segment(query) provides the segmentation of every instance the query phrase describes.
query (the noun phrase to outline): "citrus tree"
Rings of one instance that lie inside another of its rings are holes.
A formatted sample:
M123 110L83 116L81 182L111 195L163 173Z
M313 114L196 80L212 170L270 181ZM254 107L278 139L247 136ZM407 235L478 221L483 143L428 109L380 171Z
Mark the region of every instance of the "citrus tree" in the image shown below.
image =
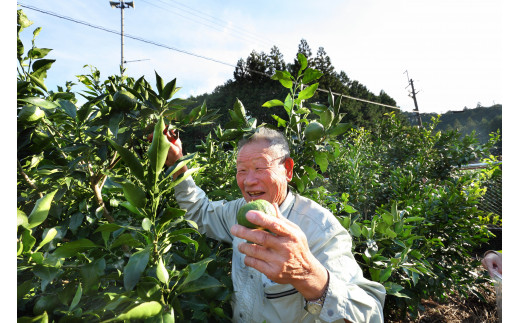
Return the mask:
M166 170L164 164L169 146L168 138L175 141L176 133L189 126L208 124L217 116L203 104L188 112L181 106L182 100L172 97L179 90L174 79L165 83L157 73L155 90L144 78L137 79L113 76L102 82L99 70L91 67L91 74L77 76L86 89L81 95L88 101L79 107L70 83L58 92L48 91L43 80L53 61L45 58L51 49L37 48L34 40L26 55L22 43L18 37L18 116L17 121L18 143L17 280L18 315L21 321L72 321L76 320L111 321L146 319L173 322L175 318L187 320L229 320L229 264L224 256L229 250L222 245L209 243L198 233L196 224L184 219L184 211L177 208L172 189L188 176L200 170L195 167L174 182L170 175L194 158L193 153ZM32 24L20 9L18 15L18 34Z

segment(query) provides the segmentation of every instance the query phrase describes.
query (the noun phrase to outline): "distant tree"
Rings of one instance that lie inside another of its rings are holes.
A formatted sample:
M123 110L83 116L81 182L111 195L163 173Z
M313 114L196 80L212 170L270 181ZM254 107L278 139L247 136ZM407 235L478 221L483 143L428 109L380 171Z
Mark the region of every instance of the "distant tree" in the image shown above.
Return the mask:
M284 71L287 67L282 54L277 46L273 46L271 49L269 56L269 60L268 73L270 75L274 75L275 71L278 70Z
M263 52L259 53L253 50L245 62L241 58L237 63L235 70L234 76L236 81L240 83L252 83L266 81L264 80L269 79L269 71L270 59L268 55Z

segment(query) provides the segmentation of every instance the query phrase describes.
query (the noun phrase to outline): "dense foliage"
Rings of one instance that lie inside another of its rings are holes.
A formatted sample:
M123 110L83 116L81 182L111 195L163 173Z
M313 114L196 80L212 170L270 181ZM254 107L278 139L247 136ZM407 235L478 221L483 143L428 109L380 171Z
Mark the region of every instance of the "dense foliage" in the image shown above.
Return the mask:
M353 237L355 256L366 276L383 284L387 290L386 317L417 313L421 298L442 297L451 289L470 294L479 282L472 273L477 264L471 257L475 249L488 239L487 222L500 223L477 208L487 184L501 169L492 163L485 171L459 172L457 166L489 157L489 149L500 138L494 135L483 146L472 136L460 137L457 131L437 132L437 119L424 128L411 126L391 112L380 117L381 127L368 129L355 122L342 98L332 95L318 96L318 81L331 82L330 73L317 68L318 58L311 60L300 52L293 64L286 64L273 53L264 60L273 61L271 83L279 87L251 109L234 93L222 120L205 102L185 109L186 101L173 97L178 90L175 79L165 83L157 72L154 88L143 77L137 80L124 76L111 76L104 80L97 69L90 67L90 73L78 76L78 81L87 89L80 94L88 101L79 107L70 81L56 92L47 89L43 81L54 60L45 58L51 50L36 47L35 40L27 52L18 38L17 117L18 152L17 211L17 300L19 322L120 321L136 319L148 322L199 321L229 321L231 313L230 248L200 234L195 223L185 219L174 198L173 188L191 174L212 200L238 198L240 193L234 179L237 141L262 126L279 128L287 137L296 163L292 189L329 208ZM184 159L168 169L163 167L169 144L162 131L174 129L184 137L202 127L209 131L192 146ZM18 10L18 34L32 23ZM190 171L173 182L170 175L188 163ZM255 78L245 70L236 70L236 78ZM269 120L262 119L252 111L261 111ZM327 61L323 51L317 55Z
M502 104L496 104L487 108L478 104L475 108L471 109L465 108L461 111L448 111L440 116L436 129L440 131L450 131L455 130L459 132L461 136L469 135L473 133L481 144L487 143L490 134L496 132L502 132ZM492 153L498 156L502 156L502 141L500 139L492 149ZM437 115L432 113L424 113L422 116L423 123L429 123L432 117L437 117ZM407 113L413 125L416 118L412 117L411 114Z

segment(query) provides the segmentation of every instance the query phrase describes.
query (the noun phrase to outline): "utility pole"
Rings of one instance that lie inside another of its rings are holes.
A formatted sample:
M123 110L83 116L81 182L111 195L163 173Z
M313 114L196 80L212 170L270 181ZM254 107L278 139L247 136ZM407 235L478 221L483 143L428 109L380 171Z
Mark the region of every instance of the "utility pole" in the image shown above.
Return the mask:
M413 79L408 78L409 81L409 85L411 85L412 90L411 95L409 94L413 99L415 108L413 111L416 112L418 123L421 128L422 126L422 120L419 111L416 95L419 92L415 92L413 81ZM407 78L408 76L408 71L406 71L404 72L407 74Z
M121 1L109 1L112 8L120 8L121 10L121 74L123 74L124 66L124 13L124 9L130 7L135 8L134 6L134 2L132 1L127 2Z

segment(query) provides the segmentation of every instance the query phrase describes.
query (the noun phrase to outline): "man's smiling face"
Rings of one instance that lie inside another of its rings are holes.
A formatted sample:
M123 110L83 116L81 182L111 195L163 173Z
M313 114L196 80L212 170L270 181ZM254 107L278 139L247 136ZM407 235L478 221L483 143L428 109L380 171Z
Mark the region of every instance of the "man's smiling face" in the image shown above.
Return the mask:
M284 159L279 152L273 151L266 140L254 141L243 146L238 153L237 160L237 172L236 177L237 183L244 197L247 202L258 199L263 199L279 205L284 201L287 194L287 184L292 178L293 166L293 162L291 158Z

